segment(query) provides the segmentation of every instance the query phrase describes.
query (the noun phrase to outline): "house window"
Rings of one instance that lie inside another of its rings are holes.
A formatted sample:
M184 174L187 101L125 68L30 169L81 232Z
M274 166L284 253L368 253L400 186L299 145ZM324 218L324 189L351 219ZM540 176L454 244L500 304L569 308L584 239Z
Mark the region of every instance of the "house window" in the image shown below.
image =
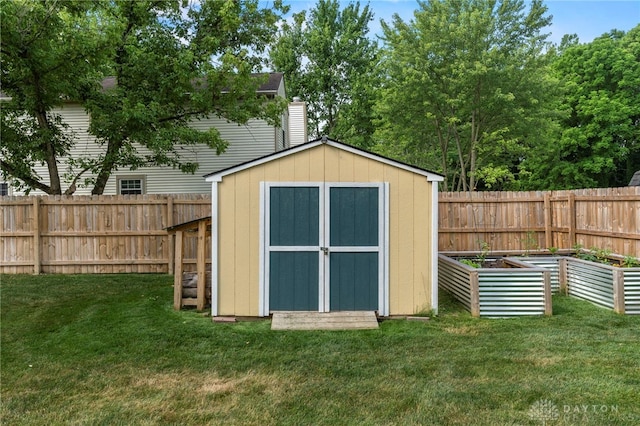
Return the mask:
M136 195L145 193L145 181L144 177L119 177L117 181L118 183L118 194L123 195Z
M9 186L7 182L0 182L0 196L5 196L9 195Z

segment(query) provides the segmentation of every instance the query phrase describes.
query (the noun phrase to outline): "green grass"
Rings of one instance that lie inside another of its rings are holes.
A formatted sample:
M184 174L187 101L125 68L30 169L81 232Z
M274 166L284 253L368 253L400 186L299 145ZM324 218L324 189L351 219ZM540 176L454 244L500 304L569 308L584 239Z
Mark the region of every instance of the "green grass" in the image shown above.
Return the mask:
M267 320L220 325L201 313L172 310L172 277L165 275L74 275L0 276L1 302L1 425L128 424L407 425L509 425L563 424L598 425L640 425L640 317L621 316L576 299L555 296L553 317L500 320L472 318L443 294L440 316L427 322L383 321L379 330L328 332L273 332ZM546 400L552 409L535 418L533 406Z

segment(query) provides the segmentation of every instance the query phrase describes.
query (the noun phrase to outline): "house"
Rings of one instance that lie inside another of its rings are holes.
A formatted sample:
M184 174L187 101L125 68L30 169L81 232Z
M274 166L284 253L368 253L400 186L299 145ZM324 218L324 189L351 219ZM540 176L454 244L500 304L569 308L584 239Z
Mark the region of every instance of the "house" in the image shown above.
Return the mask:
M406 315L437 311L438 199L438 182L443 181L443 176L329 139L322 138L215 172L205 176L211 186L212 202L211 232L212 274L212 316L267 316L276 311L376 311L379 316Z
M215 151L203 145L183 146L183 155L185 160L198 162L202 171L219 170L290 147L307 141L306 120L306 104L297 98L282 116L278 127L273 127L263 120L252 119L245 125L239 125L217 117L193 121L192 126L204 130L214 127L218 129L223 139L230 141L227 150L221 155L216 155ZM178 170L167 167L150 166L134 170L120 169L113 172L105 188L104 195L184 193L208 193L211 186L202 179L202 173L186 174ZM103 149L88 132L89 124L89 116L79 103L69 101L56 111L70 127L75 134L77 143L73 150L73 155L98 156ZM267 81L256 91L259 95L286 97L283 73L270 73ZM0 195L24 195L14 190L5 182L0 182ZM76 189L75 195L90 195L92 187ZM39 175L46 179L48 175L46 166L35 168ZM103 87L113 86L115 82L113 78L103 80ZM34 190L30 194L38 195L43 193Z

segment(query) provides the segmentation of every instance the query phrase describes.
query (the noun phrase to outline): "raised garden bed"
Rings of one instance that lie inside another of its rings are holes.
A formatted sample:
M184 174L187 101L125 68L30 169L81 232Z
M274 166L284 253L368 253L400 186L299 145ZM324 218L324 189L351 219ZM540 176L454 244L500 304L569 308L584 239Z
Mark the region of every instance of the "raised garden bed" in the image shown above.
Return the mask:
M528 264L513 258L492 258L491 260L498 263L485 267L475 268L459 261L464 258L455 258L439 254L438 272L439 286L450 293L471 312L472 316L479 317L508 317L528 315L552 315L551 298L550 273L547 269Z
M516 258L522 261L537 266L547 268L551 273L551 284L552 292L561 292L577 298L583 299L622 314L640 314L640 267L624 267L625 263L629 263L627 258L613 254L602 255L590 250L577 250L579 251L560 255L545 255L521 256Z
M552 292L558 292L589 301L597 305L611 309L618 313L633 315L640 315L640 266L624 267L635 259L614 254L582 249L578 250L563 251L555 254L541 251L524 255L514 251L492 252L490 256L502 256L511 261L518 261L532 266L546 268L550 273L550 286ZM450 258L465 259L472 259L480 254L471 252L451 252L447 254ZM456 280L440 275L440 282L442 287L447 289L446 282Z
M529 264L549 270L550 274L550 284L552 293L560 293L564 288L562 284L566 283L566 279L561 280L561 276L566 277L566 265L566 256L550 255L542 255L536 256L526 255L528 256L507 257L511 259L516 259Z
M558 256L533 256L517 257L521 261L549 269L551 273L551 285L552 291L565 293L571 296L590 301L600 306L612 309L617 313L640 314L640 267L624 267L626 258L615 254L601 255L589 250L579 250L579 251Z
M626 268L619 266L571 257L566 257L566 269L560 277L561 283L566 283L567 294L579 298L590 301L598 305L612 309L618 313L640 315L640 267Z

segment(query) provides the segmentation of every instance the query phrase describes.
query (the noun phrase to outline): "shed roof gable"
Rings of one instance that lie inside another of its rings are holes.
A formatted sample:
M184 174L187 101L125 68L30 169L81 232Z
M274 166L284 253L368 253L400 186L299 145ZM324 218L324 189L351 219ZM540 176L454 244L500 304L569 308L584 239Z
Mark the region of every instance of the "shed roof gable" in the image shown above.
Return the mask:
M223 177L257 166L277 160L281 158L314 148L323 144L357 155L421 175L426 177L428 181L440 182L444 180L443 176L437 173L411 165L395 160L358 148L351 146L341 142L323 137L294 147L271 154L252 160L224 169L204 175L207 182L214 182L221 181Z

